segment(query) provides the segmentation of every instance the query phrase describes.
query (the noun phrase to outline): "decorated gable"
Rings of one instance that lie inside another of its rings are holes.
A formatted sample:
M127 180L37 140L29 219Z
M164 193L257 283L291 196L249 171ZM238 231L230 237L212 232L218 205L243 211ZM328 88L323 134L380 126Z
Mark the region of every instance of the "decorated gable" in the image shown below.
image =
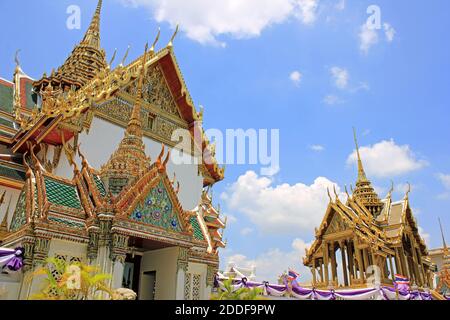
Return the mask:
M325 234L333 234L345 231L349 229L349 227L338 213L334 212L330 222L326 230Z
M164 112L177 117L180 117L176 103L166 82L165 78L161 69L159 66L151 66L147 72L147 76L144 83L143 92L144 101ZM132 96L136 96L137 84L135 80L131 85L126 88L125 91Z
M159 227L167 230L180 232L182 229L178 215L174 205L164 184L161 180L148 194L143 203L139 203L138 205L131 215L130 218L135 221Z

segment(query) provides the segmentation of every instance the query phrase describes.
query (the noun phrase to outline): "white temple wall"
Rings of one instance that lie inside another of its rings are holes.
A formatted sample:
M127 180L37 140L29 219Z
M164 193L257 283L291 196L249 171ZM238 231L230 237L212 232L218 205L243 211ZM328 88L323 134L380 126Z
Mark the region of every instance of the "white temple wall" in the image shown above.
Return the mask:
M21 190L16 189L3 186L0 186L0 197L6 189L5 201L4 199L4 204L0 206L0 223L2 222L6 212L10 198L11 196L11 204L9 212L8 221L8 227L10 226L18 199L20 195L21 191Z
M86 264L87 244L82 244L70 241L61 240L57 239L52 239L49 246L48 257L52 258L55 257L64 258L68 264L75 262L71 259L75 258ZM34 276L30 285L25 282L22 283L21 294L21 299L25 299L29 298L33 295L40 292L44 285L44 279L47 277L43 276Z
M21 285L22 277L22 273L20 272L15 272L17 273L7 274L0 274L0 300L18 300Z
M176 299L176 283L178 251L179 251L178 247L170 247L172 248L167 248L145 252L142 258L139 293L140 298L147 296L145 291L148 287L144 273L147 272L156 272L156 281L155 300L171 300Z
M85 244L74 242L56 239L51 239L48 255L50 257L54 257L58 255L64 256L68 259L70 259L66 261L69 262L71 258L79 258L82 262L87 263L86 257L87 253L87 244Z
M92 167L98 170L105 164L116 149L124 135L125 129L112 123L97 117L94 117L89 133L83 132L79 137L79 142L83 153ZM180 181L180 191L178 196L184 210L191 210L198 206L200 199L203 186L203 177L198 172L198 165L193 164L179 165L174 164L171 158L167 166L167 172L170 179L172 179L175 171L177 181ZM144 143L146 147L146 154L151 157L151 162L155 162L161 150L161 143L144 136ZM54 171L57 175L71 179L73 176L73 168L69 166L67 159L63 151L58 168ZM165 152L173 149L166 145ZM81 165L78 155L75 160ZM68 143L73 144L73 139Z

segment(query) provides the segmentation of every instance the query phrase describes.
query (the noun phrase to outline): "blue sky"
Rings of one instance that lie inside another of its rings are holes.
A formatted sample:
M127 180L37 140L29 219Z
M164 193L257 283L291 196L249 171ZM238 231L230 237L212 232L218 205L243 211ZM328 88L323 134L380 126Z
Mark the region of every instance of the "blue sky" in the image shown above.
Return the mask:
M450 4L447 0L418 1L400 0L392 1L248 0L233 6L229 0L218 3L202 0L188 2L177 0L105 0L101 23L102 45L110 58L116 47L120 57L131 44L130 60L141 54L144 43L153 40L159 25L162 29L162 42L167 42L177 21L181 23L181 31L175 42L175 52L195 104L205 106L205 126L223 130L231 128L280 129L280 173L270 178L259 176L259 166L227 165L226 179L214 188L215 200L221 203L222 211L231 216L225 235L229 246L221 254L224 263L230 259L242 265L255 265L260 276L270 280L289 266L301 270L300 257L306 244L312 240L314 225L320 223L327 203L326 186L335 183L342 189L356 180L356 170L349 158L354 150L352 127L356 126L368 176L384 198L392 179L396 186L395 198L399 200L404 196L406 181L412 184L411 202L430 247L441 245L437 218L441 217L445 230L449 231L450 179L449 102L450 46L443 33L450 28L450 22L446 17ZM36 78L60 65L83 35L97 2L92 0L30 1L0 2L0 19L6 30L0 41L0 76L9 79L13 76L15 50L21 48L20 60L24 71ZM381 9L382 28L373 32L361 29L369 15L365 12L372 3ZM81 9L81 30L66 29L68 5L78 5Z

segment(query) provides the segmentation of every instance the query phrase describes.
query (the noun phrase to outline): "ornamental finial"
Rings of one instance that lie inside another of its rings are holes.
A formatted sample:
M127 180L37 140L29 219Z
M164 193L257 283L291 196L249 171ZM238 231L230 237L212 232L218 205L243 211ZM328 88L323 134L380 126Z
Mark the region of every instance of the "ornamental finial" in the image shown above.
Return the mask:
M172 48L173 46L173 42L175 38L178 33L179 29L179 24L177 24L176 27L175 31L170 40L169 44L167 46L168 48Z
M150 49L150 52L153 54L155 50L155 47L157 43L158 42L160 37L161 31L160 27L159 26L157 35Z
M333 185L333 190L337 201L338 199L339 201L339 197L338 194L336 190L336 185Z
M128 45L127 49L123 58L122 59L121 64L120 62L120 66L124 66L126 60L128 56L130 49L130 45Z
M411 191L411 184L408 182L407 181L408 188L405 195L405 200L408 199L409 199L409 195Z
M19 54L21 50L22 49L17 49L15 54L15 58L16 68L20 68L20 65Z
M388 193L388 197L390 198L391 197L394 190L394 183L392 179L391 182L391 187Z
M84 167L88 167L89 165L87 160L83 153L81 151L81 143L79 143L77 147L77 150L79 155L82 159L82 166Z
M350 195L347 188L347 185L345 185L344 188L345 188L345 192L348 198L350 198Z
M114 61L116 57L117 52L117 48L115 48L113 55L108 65L109 68L111 68L112 64Z
M327 192L329 199L330 203L334 202L333 201L330 193L329 187L327 187Z

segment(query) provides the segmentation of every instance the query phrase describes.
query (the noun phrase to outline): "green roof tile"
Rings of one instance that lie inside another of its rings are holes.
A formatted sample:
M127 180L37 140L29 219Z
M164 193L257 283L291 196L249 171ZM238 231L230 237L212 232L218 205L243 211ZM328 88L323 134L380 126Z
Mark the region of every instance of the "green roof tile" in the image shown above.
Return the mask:
M72 221L70 220L52 216L49 216L47 220L52 221L59 224L63 224L73 228L83 229L85 226L83 223L79 222Z
M105 197L106 195L106 190L103 183L98 175L93 175L94 179L94 181L99 192L102 197Z
M14 128L14 126L13 122L8 119L7 119L0 117L0 124L6 126L10 128Z
M1 163L0 164L0 176L5 177L16 180L21 181L25 181L25 172L9 167Z
M196 216L190 218L190 222L193 228L194 233L194 237L198 240L205 240L204 236Z
M44 177L46 192L48 200L53 204L59 205L76 209L82 209L79 197L75 186L66 184L66 183L47 177Z
M0 84L0 110L10 113L14 112L13 111L13 88L1 83Z

